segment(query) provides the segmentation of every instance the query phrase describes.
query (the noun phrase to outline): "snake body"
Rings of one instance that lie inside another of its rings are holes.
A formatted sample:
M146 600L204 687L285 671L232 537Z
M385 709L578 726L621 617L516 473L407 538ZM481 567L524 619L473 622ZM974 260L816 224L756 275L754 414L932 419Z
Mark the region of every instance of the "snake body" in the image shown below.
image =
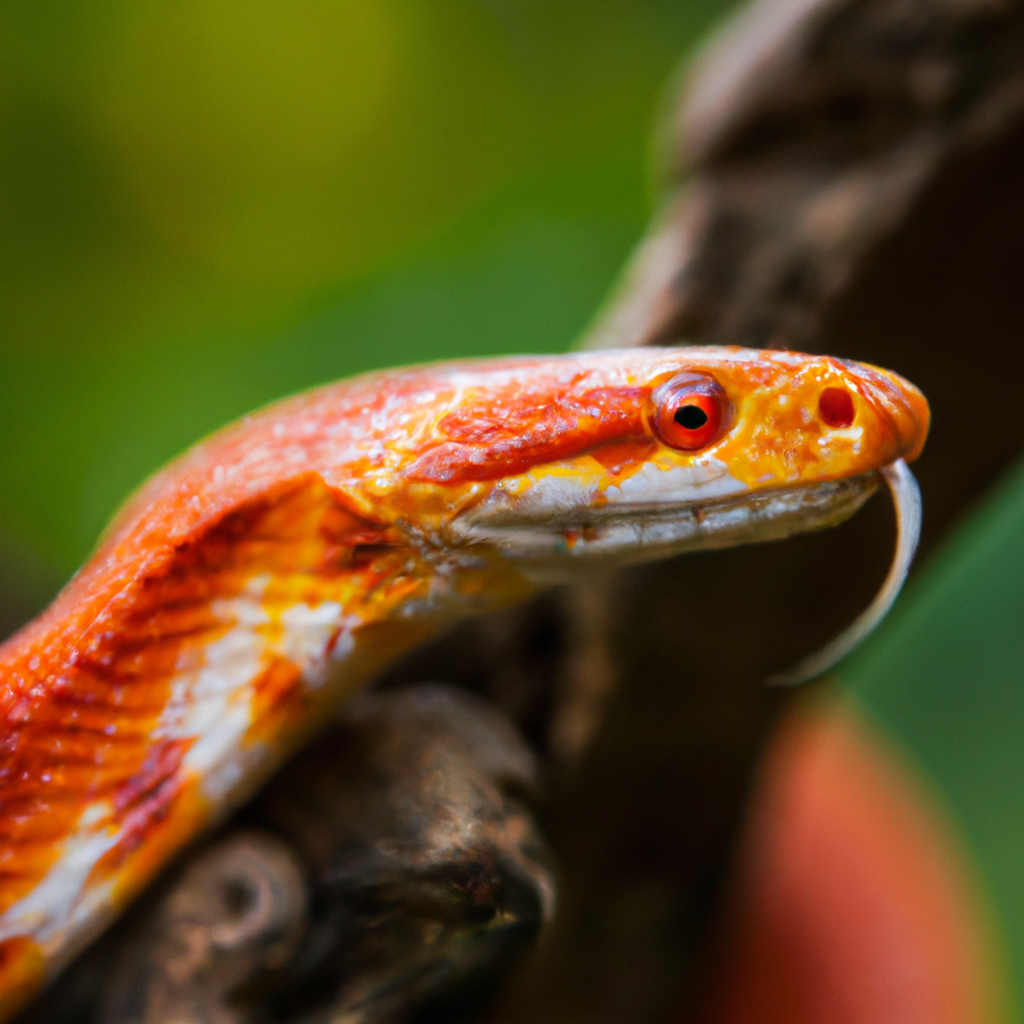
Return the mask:
M242 801L359 686L391 659L460 618L512 603L596 563L623 562L777 537L838 522L854 512L877 485L879 469L921 451L929 414L921 393L893 373L825 357L739 349L693 348L638 350L444 364L365 375L280 402L206 439L151 479L122 509L92 557L47 610L0 649L0 1018L11 1013L103 927L192 836Z

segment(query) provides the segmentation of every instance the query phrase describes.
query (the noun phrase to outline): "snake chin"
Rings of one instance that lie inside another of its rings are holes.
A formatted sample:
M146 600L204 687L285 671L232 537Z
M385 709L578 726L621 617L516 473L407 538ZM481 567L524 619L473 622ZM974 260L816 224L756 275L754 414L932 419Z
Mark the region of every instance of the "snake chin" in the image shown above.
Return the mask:
M660 559L674 554L774 540L835 525L852 516L879 486L879 474L872 472L849 478L763 491L755 494L726 495L695 502L645 502L608 504L530 515L508 505L495 509L482 506L468 510L450 525L451 540L460 545L495 547L531 579L541 584L556 583L577 573L581 560L603 567Z

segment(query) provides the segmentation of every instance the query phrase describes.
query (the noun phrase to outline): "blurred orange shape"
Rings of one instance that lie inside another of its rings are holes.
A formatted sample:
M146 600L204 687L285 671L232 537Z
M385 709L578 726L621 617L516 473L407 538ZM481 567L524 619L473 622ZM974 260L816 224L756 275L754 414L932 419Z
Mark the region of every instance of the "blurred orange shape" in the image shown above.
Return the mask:
M766 756L740 852L725 931L711 975L709 997L699 1018L702 1024L985 1024L1001 1019L996 952L972 875L954 834L915 774L847 704L832 701L801 708L784 722Z

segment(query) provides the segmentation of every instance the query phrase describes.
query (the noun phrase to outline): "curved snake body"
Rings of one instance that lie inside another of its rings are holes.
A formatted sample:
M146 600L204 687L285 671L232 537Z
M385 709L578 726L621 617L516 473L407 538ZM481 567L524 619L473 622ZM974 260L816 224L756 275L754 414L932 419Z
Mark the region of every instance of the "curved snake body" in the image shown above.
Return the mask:
M0 1018L17 1007L110 920L185 842L242 800L356 688L397 655L455 620L522 599L551 580L569 578L591 564L628 561L781 536L838 522L853 512L877 485L879 469L919 453L927 428L928 408L919 392L894 374L825 357L736 349L638 350L447 364L372 374L296 397L245 418L201 443L149 481L118 516L93 556L43 615L0 648ZM722 396L722 429L698 450L674 447L659 432L661 395L696 382ZM827 388L850 395L850 420L836 423L822 397Z

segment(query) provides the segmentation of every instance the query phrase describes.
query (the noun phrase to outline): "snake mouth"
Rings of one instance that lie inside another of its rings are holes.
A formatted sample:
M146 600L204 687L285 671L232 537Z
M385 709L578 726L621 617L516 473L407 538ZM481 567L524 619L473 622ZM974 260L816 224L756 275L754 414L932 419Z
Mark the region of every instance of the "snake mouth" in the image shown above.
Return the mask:
M451 539L460 545L494 547L528 576L546 584L577 573L581 560L603 566L659 559L673 554L769 541L838 524L853 515L878 487L880 476L874 471L849 478L682 502L649 502L596 504L531 514L507 505L496 508L477 506L451 522Z
M804 682L829 670L873 631L896 599L909 570L920 534L921 504L918 486L904 459L878 470L838 480L684 502L610 503L530 515L509 505L477 507L452 522L453 540L466 546L483 545L495 547L534 583L558 583L577 575L581 560L604 567L658 559L675 554L773 540L836 525L853 515L884 480L892 496L898 524L897 543L889 573L871 605L831 642L790 669L769 677L769 683L786 686Z

